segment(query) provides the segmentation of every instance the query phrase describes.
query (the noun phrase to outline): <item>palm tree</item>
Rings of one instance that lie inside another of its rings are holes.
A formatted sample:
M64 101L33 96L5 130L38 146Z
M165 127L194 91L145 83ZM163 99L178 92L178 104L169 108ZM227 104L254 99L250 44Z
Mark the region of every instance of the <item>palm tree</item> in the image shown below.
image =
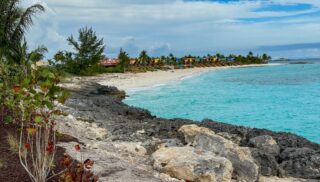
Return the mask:
M265 53L262 55L262 59L264 63L265 61L265 63L269 61L270 59L271 61L271 56L270 56Z
M9 60L12 55L19 54L19 50L22 46L21 45L24 39L24 35L26 31L33 23L33 17L36 13L45 11L45 8L40 4L35 4L27 8L23 8L20 6L21 0L1 0L0 3L0 57L3 59ZM12 60L10 61L16 62L20 63L20 60Z
M139 56L139 60L140 64L143 64L141 65L145 66L149 63L150 59L150 58L147 53L147 51L143 50L142 51Z
M26 77L26 75L30 75L32 70L32 65L36 66L36 63L44 58L44 54L48 51L46 47L42 46L40 46L36 49L30 52L28 51L28 47L26 42L25 41L16 47L17 54L15 55L10 57L10 59L17 60L19 60L19 64L12 64L9 66L3 65L7 62L0 62L0 83L2 82L4 86L10 87L15 83L20 81Z
M176 62L177 58L171 53L170 52L168 59L169 57L169 61L170 63L168 64L172 65L176 65L177 61Z

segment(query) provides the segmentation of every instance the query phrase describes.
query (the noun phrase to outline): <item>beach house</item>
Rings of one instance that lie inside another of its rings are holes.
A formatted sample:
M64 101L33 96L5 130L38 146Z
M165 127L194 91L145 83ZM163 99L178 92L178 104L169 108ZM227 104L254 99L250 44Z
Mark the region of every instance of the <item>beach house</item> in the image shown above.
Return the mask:
M153 58L152 60L152 64L155 65L156 65L161 63L161 59L159 58Z
M190 65L194 63L195 62L195 58L191 57L185 57L184 60L183 60L185 65Z
M212 56L208 58L207 58L209 63L217 63L219 61L217 57L216 56Z
M135 58L130 58L130 62L129 63L130 65L134 65L137 64L138 60Z
M107 67L113 67L117 66L120 62L120 60L118 59L103 59L105 60L101 60L100 63L102 66Z

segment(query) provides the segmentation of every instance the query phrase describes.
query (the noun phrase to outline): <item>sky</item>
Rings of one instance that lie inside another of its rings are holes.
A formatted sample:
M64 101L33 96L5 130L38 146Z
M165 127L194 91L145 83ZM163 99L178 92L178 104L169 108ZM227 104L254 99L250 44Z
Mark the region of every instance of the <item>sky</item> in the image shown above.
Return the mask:
M250 50L257 54L268 53L274 58L315 58L320 57L320 0L25 0L23 6L29 5L33 3L40 3L46 7L46 12L36 16L34 26L28 31L27 38L32 49L42 44L49 48L49 52L46 57L50 59L58 50L72 50L66 40L70 35L77 36L80 28L87 26L93 28L99 37L103 38L106 45L105 55L109 57L116 57L121 47L132 57L137 56L142 50L146 50L151 56L167 55L171 53L177 56L183 56L189 54L202 56L203 55L219 53L228 54L241 54L246 55Z

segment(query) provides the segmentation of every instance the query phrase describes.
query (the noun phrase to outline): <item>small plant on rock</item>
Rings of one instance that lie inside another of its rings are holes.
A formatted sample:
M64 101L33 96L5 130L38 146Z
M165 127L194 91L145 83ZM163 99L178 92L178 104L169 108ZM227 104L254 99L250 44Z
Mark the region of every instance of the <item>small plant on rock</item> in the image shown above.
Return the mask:
M64 172L61 176L62 179L66 182L97 182L99 177L94 175L92 169L93 169L94 161L87 159L83 161L77 162L72 159L66 152L64 155L63 161L61 161L62 166L66 168ZM75 148L76 152L81 152L81 148L79 144L74 146L76 147Z

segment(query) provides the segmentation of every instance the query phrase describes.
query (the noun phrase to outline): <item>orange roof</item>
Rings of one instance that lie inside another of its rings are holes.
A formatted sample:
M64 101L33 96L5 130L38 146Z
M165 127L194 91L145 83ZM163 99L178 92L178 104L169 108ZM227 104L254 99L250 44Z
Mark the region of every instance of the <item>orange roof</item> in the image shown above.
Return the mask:
M104 59L106 60L101 60L100 63L101 65L106 66L114 66L118 64L119 64L120 61L117 59Z

